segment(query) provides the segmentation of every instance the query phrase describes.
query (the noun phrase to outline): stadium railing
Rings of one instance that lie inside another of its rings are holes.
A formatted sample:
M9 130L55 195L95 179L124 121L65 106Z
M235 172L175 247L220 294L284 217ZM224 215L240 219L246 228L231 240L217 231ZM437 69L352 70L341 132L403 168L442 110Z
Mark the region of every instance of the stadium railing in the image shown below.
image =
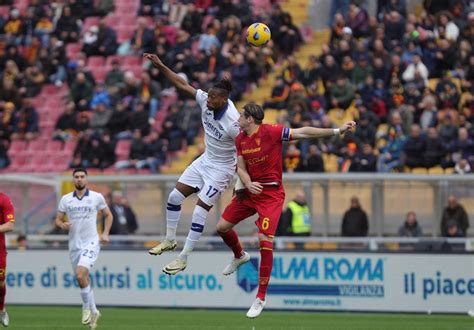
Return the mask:
M369 236L397 236L398 228L403 224L407 211L414 211L423 230L423 236L439 237L441 216L449 195L454 194L465 208L470 218L474 220L474 176L394 174L371 173L363 174L324 174L294 173L284 175L284 182L286 193L286 202L290 201L300 188L305 191L312 217L312 234L316 236L336 236L340 234L341 220L345 211L349 208L350 199L353 195L358 197L369 218ZM51 220L55 213L60 197L74 189L69 175L59 176L44 176L21 174L5 174L0 176L0 190L7 192L11 195L16 208L17 230L28 234L47 233L51 228ZM113 190L121 190L136 214L139 224L138 234L164 234L167 196L180 176L174 175L89 175L90 188L99 191L106 196ZM209 235L215 234L215 224L232 197L232 189L228 189L222 196L219 202L211 211L204 234ZM195 195L184 202L178 234L185 235L189 229L191 216L196 200ZM246 236L255 235L256 229L253 221L244 221L239 227L239 234Z

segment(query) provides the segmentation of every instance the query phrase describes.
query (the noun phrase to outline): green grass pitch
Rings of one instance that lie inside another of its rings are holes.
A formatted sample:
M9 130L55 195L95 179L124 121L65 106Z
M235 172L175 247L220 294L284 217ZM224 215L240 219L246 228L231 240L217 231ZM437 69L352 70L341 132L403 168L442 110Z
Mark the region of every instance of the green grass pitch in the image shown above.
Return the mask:
M337 313L284 312L274 311L264 311L260 317L252 320L245 317L246 311L196 310L137 308L101 308L102 316L99 323L98 329L183 329L262 330L266 329L271 330L284 329L293 330L320 329L335 330L339 329L360 330L375 329L379 330L444 329L460 330L474 329L474 319L461 315L423 315L389 314ZM81 312L80 307L71 307L7 306L10 317L10 329L46 329L50 330L59 329L89 329L80 324Z

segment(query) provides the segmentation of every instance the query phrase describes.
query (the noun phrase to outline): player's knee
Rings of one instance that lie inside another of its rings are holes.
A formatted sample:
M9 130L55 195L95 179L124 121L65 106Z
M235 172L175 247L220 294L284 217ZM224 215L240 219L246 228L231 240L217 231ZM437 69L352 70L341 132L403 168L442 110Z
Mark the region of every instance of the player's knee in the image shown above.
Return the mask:
M175 188L174 188L171 192L168 197L168 206L180 206L183 202L185 198L185 197L180 191Z
M78 272L76 275L76 278L79 284L82 286L87 284L88 277L87 274L86 274L82 272Z
M5 286L5 280L3 279L1 280L0 281L0 288L4 288Z
M225 234L231 229L222 221L219 221L216 226L216 230L220 235Z

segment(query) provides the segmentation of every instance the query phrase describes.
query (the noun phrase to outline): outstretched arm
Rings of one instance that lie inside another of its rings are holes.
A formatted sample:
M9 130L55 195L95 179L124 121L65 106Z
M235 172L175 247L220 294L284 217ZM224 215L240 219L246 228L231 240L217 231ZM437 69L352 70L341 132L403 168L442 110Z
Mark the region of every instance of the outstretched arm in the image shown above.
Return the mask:
M343 134L346 132L355 128L356 124L354 121L350 121L343 124L340 128L336 129L319 128L306 126L296 129L292 129L292 139L295 140L309 139L329 137L335 135Z
M163 63L157 55L148 53L144 53L144 57L152 62L155 67L166 77L175 88L191 97L195 98L197 90L190 85L181 77L165 65Z

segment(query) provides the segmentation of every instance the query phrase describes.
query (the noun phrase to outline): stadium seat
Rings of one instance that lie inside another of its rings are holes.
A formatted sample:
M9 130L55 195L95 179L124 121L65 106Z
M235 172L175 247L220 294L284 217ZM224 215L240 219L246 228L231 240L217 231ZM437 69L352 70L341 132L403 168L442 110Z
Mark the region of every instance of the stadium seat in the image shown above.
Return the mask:
M84 23L82 27L82 34L86 32L90 27L95 25L98 26L100 19L100 17L87 17L84 21Z
M106 67L111 68L112 64L112 63L114 60L118 60L121 65L122 63L122 59L123 57L121 56L116 55L112 56L108 56L106 59Z
M445 174L453 174L454 172L454 168L450 167L449 168L445 168L444 171Z
M7 152L8 156L11 158L16 155L24 155L26 151L27 146L27 142L25 141L19 140L15 140L13 141L12 141L9 148Z
M88 58L87 63L87 67L92 68L100 67L104 67L105 63L105 60L103 56L92 56Z
M136 13L138 9L138 7L134 5L126 4L121 4L116 6L116 10L114 12L115 15L126 15L132 13Z
M108 72L109 72L109 68L105 66L101 66L103 67L95 67L92 71L92 73L97 83L103 83Z
M126 42L131 40L134 32L135 27L133 26L120 26L118 27L117 28L117 41L120 43Z
M425 168L421 168L422 167L418 168L413 168L411 171L412 174L428 174L428 170Z
M66 45L66 54L69 59L74 59L79 52L81 51L82 45L79 43L70 43Z
M114 26L117 26L124 27L124 26L133 28L132 29L132 33L136 28L137 20L137 18L134 13L131 15L109 16L109 17L113 17L110 19L113 19Z
M131 55L132 56L126 56L122 57L122 65L125 66L135 66L140 65L140 67L142 63L142 59L140 57Z
M435 166L437 167L433 167L428 170L428 173L431 174L444 174L444 171L442 167L440 166Z
M78 142L73 141L65 141L63 148L64 151L70 153L72 155L76 147L77 143Z
M46 146L43 141L42 141L38 139L28 142L27 147L28 154L31 155L42 154L42 153L45 149Z
M4 17L2 18L7 18L7 17L9 14L9 6L0 6L0 16Z
M126 66L125 65L121 68L125 71L130 71L134 73L135 78L139 79L144 70L143 69L141 66L142 65Z

